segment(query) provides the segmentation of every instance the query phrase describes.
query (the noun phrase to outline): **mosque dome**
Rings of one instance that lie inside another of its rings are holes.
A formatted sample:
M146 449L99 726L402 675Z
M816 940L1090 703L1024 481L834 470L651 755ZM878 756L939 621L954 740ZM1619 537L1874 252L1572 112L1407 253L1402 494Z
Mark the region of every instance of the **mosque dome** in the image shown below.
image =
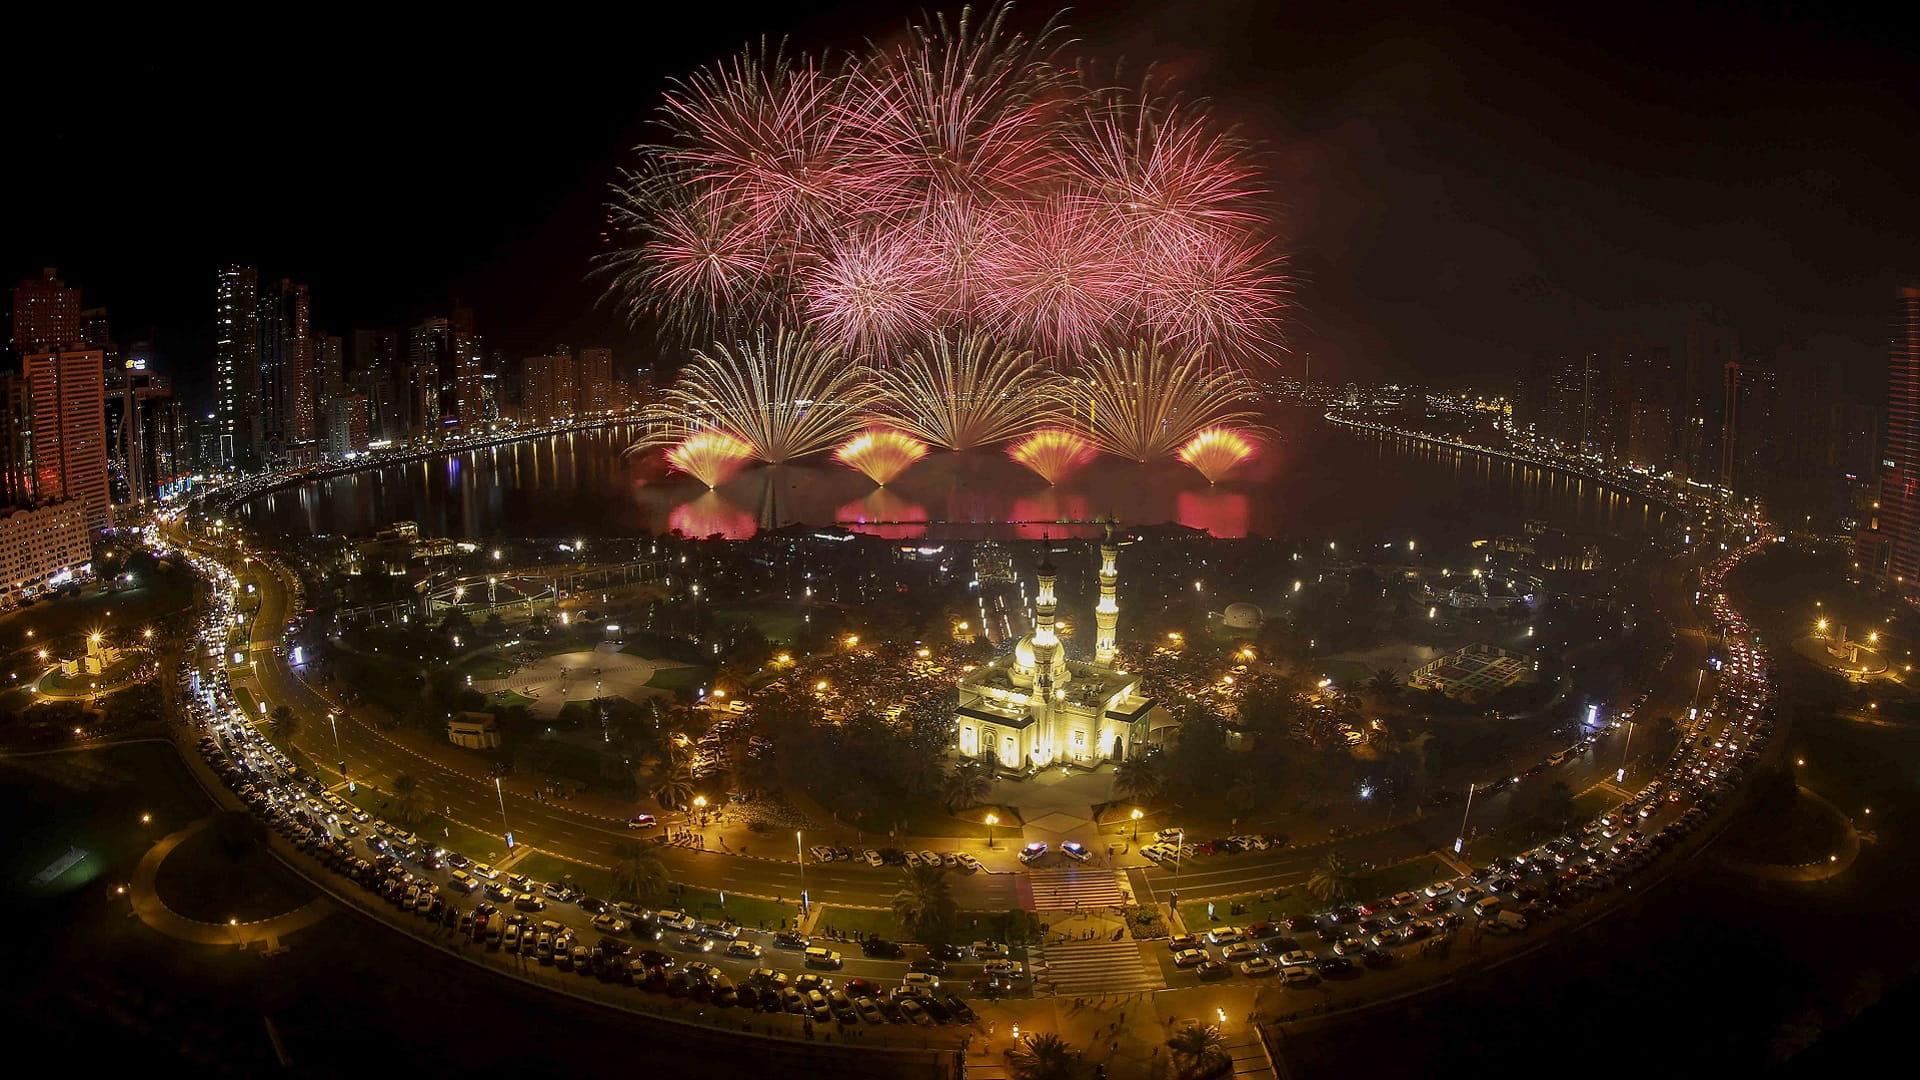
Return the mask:
M1258 629L1263 621L1263 610L1253 603L1239 602L1228 605L1223 612L1223 624L1229 628L1236 629Z
M1017 643L1014 652L1014 662L1010 675L1018 685L1031 685L1036 675L1036 655L1032 636L1023 636ZM1070 676L1066 663L1064 647L1055 646L1050 664L1051 681L1057 687L1065 684Z

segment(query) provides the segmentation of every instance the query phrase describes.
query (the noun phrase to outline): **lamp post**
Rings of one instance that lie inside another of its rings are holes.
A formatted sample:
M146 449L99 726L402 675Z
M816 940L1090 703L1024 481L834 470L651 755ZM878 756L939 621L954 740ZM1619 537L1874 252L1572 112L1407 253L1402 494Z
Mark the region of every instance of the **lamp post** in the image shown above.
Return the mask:
M1630 751L1631 741L1634 731L1634 721L1628 721L1627 739L1623 747L1622 763L1616 774L1616 783L1624 782L1625 773Z
M988 829L987 845L990 849L994 846L993 827L999 823L999 819L995 813L988 813L984 819Z
M805 866L805 853L803 845L803 830L796 830L796 851L799 864L799 876L801 893L800 902L800 912L804 919L808 904L808 899L804 876Z
M1143 811L1136 807L1131 812L1130 816L1133 824L1132 831L1132 841L1137 843L1138 837L1139 822L1143 816Z
M698 821L700 825L704 825L705 815L705 809L708 803L705 795L696 795L693 801L693 806L698 812Z
M496 790L502 815L504 836L507 847L510 852L514 845L513 838L507 817L503 791L500 777L495 776Z
M1464 839L1467 828L1467 824L1476 784L1470 783L1469 790L1463 815L1462 823L1454 847L1454 852L1457 856L1462 853L1464 848Z

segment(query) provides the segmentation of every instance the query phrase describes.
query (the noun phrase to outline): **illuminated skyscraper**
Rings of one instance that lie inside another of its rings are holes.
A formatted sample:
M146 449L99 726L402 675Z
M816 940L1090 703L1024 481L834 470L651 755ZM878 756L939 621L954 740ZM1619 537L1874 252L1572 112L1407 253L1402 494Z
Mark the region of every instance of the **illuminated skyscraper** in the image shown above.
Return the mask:
M12 292L11 346L16 357L51 352L79 345L84 341L80 302L80 290L61 281L55 268L43 268L40 278L23 280Z
M96 531L111 526L111 516L104 407L104 352L96 349L59 351L26 356L22 362L32 429L29 441L34 490L40 500L71 499L85 502L88 530Z
M1902 288L1889 348L1888 404L1876 516L1856 546L1861 572L1880 587L1910 600L1920 598L1920 284Z
M217 278L215 326L215 421L218 463L225 468L247 467L257 462L257 447L254 441L254 416L258 410L260 332L258 278L255 268L231 266L221 270Z

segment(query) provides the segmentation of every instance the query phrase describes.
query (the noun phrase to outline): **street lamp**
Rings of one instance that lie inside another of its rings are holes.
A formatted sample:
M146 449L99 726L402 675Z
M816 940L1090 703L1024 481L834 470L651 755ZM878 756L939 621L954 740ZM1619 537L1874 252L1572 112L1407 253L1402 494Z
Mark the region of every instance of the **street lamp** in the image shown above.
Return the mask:
M988 829L987 845L990 849L994 846L993 827L999 823L999 819L995 813L988 813L984 819Z
M1143 816L1143 811L1138 808L1134 808L1131 812L1130 816L1133 824L1132 833L1132 841L1137 843L1138 837L1139 822Z
M693 805L699 812L699 818L700 824L704 825L705 809L708 804L707 798L703 795L696 795L693 801Z
M803 919L808 905L808 900L804 874L805 868L805 853L803 845L803 830L796 830L796 851L799 864L799 875L801 892L800 905L800 911Z
M502 814L504 837L509 852L513 848L514 844L513 836L507 818L506 808L504 802L504 796L500 777L495 776L496 792Z

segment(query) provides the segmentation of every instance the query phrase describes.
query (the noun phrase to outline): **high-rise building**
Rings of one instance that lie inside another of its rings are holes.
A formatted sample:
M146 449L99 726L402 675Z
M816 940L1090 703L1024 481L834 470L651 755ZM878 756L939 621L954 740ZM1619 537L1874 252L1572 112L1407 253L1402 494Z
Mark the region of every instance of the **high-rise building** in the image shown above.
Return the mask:
M1920 283L1902 288L1889 350L1888 401L1877 511L1857 545L1857 560L1862 574L1881 588L1909 600L1920 598Z
M312 345L315 365L314 382L317 407L323 411L327 401L346 393L344 340L340 335L315 335Z
M22 362L31 422L29 443L34 492L39 500L72 499L85 503L88 528L96 531L112 525L104 410L104 352L96 349L59 351L26 356Z
M259 411L260 329L258 275L253 267L230 266L220 271L217 278L215 324L215 408L213 418L219 466L230 469L250 467L258 462L258 446L254 439L256 415Z
M174 489L192 470L182 403L174 396L169 377L147 370L142 361L130 360L107 368L105 383L108 466L114 502L154 499Z
M1696 323L1685 330L1682 367L1677 387L1679 392L1674 411L1677 441L1675 456L1686 475L1700 480L1717 480L1721 471L1722 412L1726 396L1726 365L1738 359L1738 340L1731 330L1709 323Z
M413 421L410 435L436 437L449 417L449 407L456 407L454 375L457 366L454 328L447 318L427 318L409 330L407 359L409 396ZM451 414L457 419L457 406Z
M24 280L13 289L12 298L11 346L16 357L53 352L80 344L84 340L79 289L68 285L60 279L56 268L43 268L40 278Z
M561 345L550 354L524 359L522 365L520 422L529 425L554 423L572 417L576 392L575 362L570 350Z
M584 348L579 351L577 362L575 413L605 413L614 407L614 385L612 350L607 348Z
M391 441L405 439L412 420L404 407L404 395L398 391L399 350L397 336L389 331L363 329L354 331L349 382L352 392L366 397L369 410L369 437L374 440Z
M29 504L35 500L31 447L31 416L30 399L25 378L17 375L0 375L0 506Z
M365 452L369 447L369 402L365 396L356 393L330 398L326 412L326 428L327 452L331 457L341 458L351 454Z
M292 446L314 440L315 414L310 303L307 286L283 278L263 288L259 304L260 346L259 360L260 388L261 445L272 460L286 459Z
M51 587L57 587L83 571L90 558L91 547L86 504L75 500L61 500L30 506L0 506L0 608L8 608Z

